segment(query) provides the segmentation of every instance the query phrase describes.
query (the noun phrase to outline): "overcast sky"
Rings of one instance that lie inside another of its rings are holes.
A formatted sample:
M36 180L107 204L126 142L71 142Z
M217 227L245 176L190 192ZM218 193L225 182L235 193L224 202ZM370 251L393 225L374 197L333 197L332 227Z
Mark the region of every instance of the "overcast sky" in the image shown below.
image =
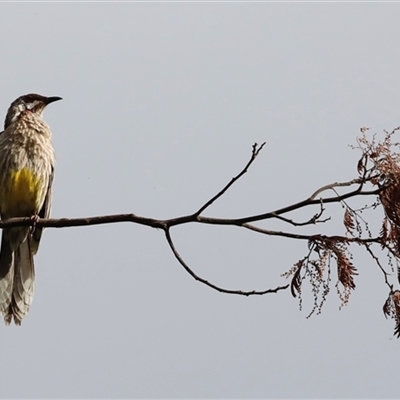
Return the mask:
M378 133L400 125L400 4L354 3L113 3L0 3L0 119L4 119L9 104L20 95L32 92L64 98L46 109L45 118L52 128L57 159L53 201L53 217L78 217L132 212L147 217L166 218L192 213L241 170L249 158L253 142L267 144L248 174L207 212L207 216L236 217L268 211L303 199L323 184L355 178L358 153L350 148L363 125ZM399 340L393 339L394 322L383 317L382 308L388 291L375 264L360 252L354 262L358 269L357 288L348 306L339 311L340 302L333 287L321 315L305 319L313 304L306 302L303 312L288 292L249 298L218 293L192 279L174 259L161 231L128 223L90 227L46 230L36 260L37 289L31 309L21 327L0 325L0 398L183 397L354 397L393 398L399 396ZM259 290L287 283L280 275L306 254L306 243L273 239L236 228L187 225L171 231L182 256L199 275L225 288ZM340 220L343 210L337 205L328 214ZM340 223L326 231L343 235Z

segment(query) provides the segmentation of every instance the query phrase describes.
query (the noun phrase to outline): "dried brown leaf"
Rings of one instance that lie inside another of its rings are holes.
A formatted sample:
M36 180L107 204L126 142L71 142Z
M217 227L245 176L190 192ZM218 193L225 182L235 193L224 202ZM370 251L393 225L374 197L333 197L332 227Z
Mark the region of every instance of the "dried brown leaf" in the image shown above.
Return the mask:
M392 234L392 241L396 236L396 238L400 237L400 185L396 184L389 187L381 191L380 195L380 199L383 206L386 214L389 219L393 222L391 236ZM398 232L393 232L393 229L397 231Z
M302 265L303 264L303 260L302 260L297 263L298 267L298 268L294 274L293 278L292 279L290 287L292 296L296 298L299 293L300 295L301 291L301 278L300 274Z
M394 335L397 335L398 338L400 338L400 291L395 291L392 296L393 303L394 307L394 316L396 323Z
M398 281L400 284L400 264L398 264L397 267L397 275Z
M354 219L351 213L347 207L344 216L343 222L345 226L347 231L350 233L355 229L355 226Z
M400 291L397 290L390 294L383 307L383 311L386 318L388 317L392 317L395 321L395 328L394 335L400 338Z
M361 157L358 162L357 165L357 172L361 175L364 169L364 163L363 161L364 157Z
M337 249L336 253L337 257L338 277L339 281L342 283L343 287L351 289L355 289L356 286L354 280L354 275L358 275L357 270L353 265L349 259L344 253L343 251L338 251Z
M371 179L371 183L374 185L377 185L379 183L379 179L375 177Z
M383 248L388 238L388 223L387 218L384 218L382 222L382 226L380 231L379 236L381 242L382 248Z
M385 303L383 307L383 312L386 318L391 317L392 313L392 300L390 295L385 302Z
M400 322L398 322L395 327L394 336L396 336L396 334L399 339L400 337Z

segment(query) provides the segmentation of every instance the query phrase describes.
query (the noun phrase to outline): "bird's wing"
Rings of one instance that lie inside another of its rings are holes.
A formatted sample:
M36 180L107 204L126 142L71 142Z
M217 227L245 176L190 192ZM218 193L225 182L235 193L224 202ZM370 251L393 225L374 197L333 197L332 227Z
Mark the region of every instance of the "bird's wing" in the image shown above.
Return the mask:
M52 198L52 186L54 175L54 168L53 166L51 172L49 180L47 191L43 205L41 209L38 214L39 217L44 219L50 217ZM40 228L36 227L32 235L31 249L33 256L37 253L42 233L44 228Z

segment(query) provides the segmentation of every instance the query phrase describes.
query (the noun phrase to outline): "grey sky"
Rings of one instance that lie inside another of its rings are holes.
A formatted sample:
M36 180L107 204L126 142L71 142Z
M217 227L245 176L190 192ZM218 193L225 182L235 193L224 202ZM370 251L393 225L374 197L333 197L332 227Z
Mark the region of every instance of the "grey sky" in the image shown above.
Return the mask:
M166 218L193 212L245 165L254 142L268 142L250 172L206 214L233 217L263 212L303 199L324 183L355 178L358 153L349 148L364 125L377 132L400 125L400 51L399 4L247 3L62 3L0 3L0 118L4 118L9 104L19 95L33 92L65 99L47 108L45 118L52 128L57 158L53 205L53 217L72 217L131 212L144 216ZM222 295L192 280L172 256L161 232L128 223L115 225L46 231L36 260L37 289L32 307L21 328L0 326L0 397L393 397L398 397L399 379L398 356L400 341L392 338L393 321L386 321L381 310L387 294L381 275L370 259L362 255L355 260L359 270L356 290L349 305L341 311L333 286L322 315L307 319L289 292L252 298ZM305 254L307 244L271 239L237 229L187 225L172 232L181 253L198 274L226 288L261 289L286 283L279 275ZM340 220L342 209L334 206L331 213Z

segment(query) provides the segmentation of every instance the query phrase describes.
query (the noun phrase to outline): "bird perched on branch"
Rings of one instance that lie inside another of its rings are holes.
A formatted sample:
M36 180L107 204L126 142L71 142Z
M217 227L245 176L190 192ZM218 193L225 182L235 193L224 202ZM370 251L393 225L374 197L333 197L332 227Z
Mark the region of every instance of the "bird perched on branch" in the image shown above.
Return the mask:
M5 119L4 130L0 135L0 214L2 220L15 217L49 218L51 206L51 192L55 160L50 128L42 118L43 112L47 105L62 99L58 97L46 97L36 94L29 94L17 98L10 106ZM18 326L28 312L34 294L35 276L33 257L37 252L43 228L34 227L15 227L3 229L2 235L0 257L0 310L7 325L13 320Z

